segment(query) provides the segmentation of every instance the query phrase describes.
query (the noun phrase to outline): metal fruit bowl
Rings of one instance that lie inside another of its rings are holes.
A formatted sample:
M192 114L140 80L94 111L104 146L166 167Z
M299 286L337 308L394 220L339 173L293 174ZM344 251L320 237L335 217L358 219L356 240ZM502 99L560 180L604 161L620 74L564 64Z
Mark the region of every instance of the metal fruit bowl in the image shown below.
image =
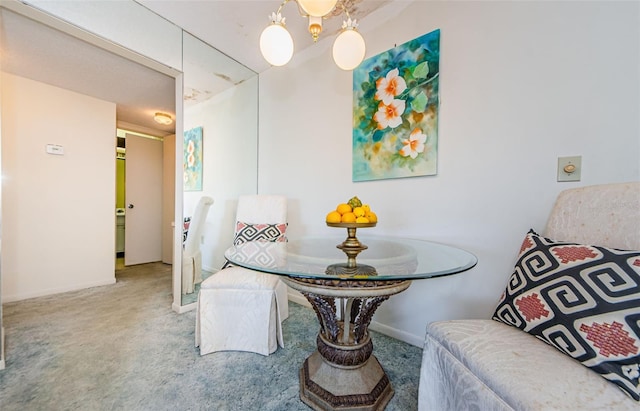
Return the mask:
M326 222L327 226L331 227L346 228L365 228L374 227L376 226L377 222L373 223L332 223Z

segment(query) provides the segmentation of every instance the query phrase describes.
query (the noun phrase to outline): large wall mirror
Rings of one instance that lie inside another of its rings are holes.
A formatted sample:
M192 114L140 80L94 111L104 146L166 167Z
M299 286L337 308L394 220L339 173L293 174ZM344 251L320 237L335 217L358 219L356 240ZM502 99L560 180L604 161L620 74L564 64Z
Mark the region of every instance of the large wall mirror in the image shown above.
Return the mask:
M183 136L177 131L177 141L177 154L183 157L183 219L190 232L201 232L196 239L200 249L202 272L196 274L196 281L191 285L192 263L188 261L189 255L183 255L183 263L181 287L181 304L183 310L196 302L199 289L199 276L206 278L219 270L224 263L224 251L232 244L237 200L239 195L257 192L258 114L258 77L256 73L188 33L183 32L183 126L184 132ZM204 197L212 198L213 202L200 230L193 226L197 219L193 218L198 202Z

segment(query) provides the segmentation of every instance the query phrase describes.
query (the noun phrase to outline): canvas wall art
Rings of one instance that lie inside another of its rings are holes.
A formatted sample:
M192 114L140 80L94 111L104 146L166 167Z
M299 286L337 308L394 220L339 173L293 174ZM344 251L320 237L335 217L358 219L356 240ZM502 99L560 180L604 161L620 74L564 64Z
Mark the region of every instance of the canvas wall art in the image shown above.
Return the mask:
M203 137L203 131L202 127L197 127L184 132L184 148L183 165L184 191L202 191L203 167L203 153L202 149Z
M438 117L439 105L439 64L440 30L436 30L363 61L353 72L353 157L352 176L354 182L430 175L435 175L437 170Z

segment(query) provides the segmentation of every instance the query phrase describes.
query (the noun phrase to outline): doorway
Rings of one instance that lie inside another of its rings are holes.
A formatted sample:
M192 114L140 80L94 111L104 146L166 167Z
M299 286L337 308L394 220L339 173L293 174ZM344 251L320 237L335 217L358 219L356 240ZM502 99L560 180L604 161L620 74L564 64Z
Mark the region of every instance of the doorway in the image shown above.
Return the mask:
M167 262L165 249L172 249L172 230L165 227L171 225L175 201L173 188L175 180L173 162L163 160L167 155L173 156L172 152L165 153L163 138L119 128L117 132L116 163L116 245L116 269L127 266L160 261L171 263L171 251ZM171 144L173 139L169 138Z

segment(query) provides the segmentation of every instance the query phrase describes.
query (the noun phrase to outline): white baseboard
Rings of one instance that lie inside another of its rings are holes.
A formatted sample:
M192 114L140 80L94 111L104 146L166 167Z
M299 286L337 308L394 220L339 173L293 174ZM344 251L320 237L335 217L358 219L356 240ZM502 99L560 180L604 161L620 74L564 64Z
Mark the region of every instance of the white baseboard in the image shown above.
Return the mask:
M172 304L172 308L176 313L181 314L190 311L195 310L196 308L197 303L196 302L184 305L179 305L174 303Z
M422 349L424 342L424 338L412 334L389 326L376 321L372 321L369 327L370 329L417 347ZM375 347L375 340L374 345Z
M423 338L375 321L371 321L369 328L380 333L415 346L421 348L422 348L424 342ZM311 308L310 302L299 292L293 291L290 287L288 295L289 300L298 304Z
M6 303L24 300L39 297L57 294L67 292L80 290L100 286L116 284L116 279L114 274L113 278L92 282L72 284L66 286L40 290L33 292L2 296L2 302Z
M0 330L0 370L6 369L5 368L5 362L4 341L4 327L1 327Z

